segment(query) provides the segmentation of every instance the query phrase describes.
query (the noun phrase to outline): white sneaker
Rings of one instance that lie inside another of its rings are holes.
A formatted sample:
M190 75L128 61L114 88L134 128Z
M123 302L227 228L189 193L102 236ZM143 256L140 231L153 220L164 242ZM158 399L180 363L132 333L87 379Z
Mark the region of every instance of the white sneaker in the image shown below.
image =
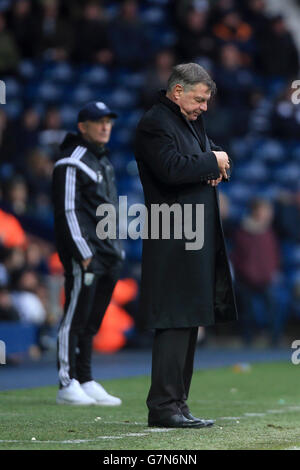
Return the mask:
M96 400L86 394L76 379L72 379L69 385L60 389L57 394L56 401L59 404L82 405L91 405L96 404Z
M81 387L87 395L91 397L96 400L96 404L106 406L117 406L121 405L122 401L120 399L109 394L106 391L100 384L94 381L91 381L81 384Z

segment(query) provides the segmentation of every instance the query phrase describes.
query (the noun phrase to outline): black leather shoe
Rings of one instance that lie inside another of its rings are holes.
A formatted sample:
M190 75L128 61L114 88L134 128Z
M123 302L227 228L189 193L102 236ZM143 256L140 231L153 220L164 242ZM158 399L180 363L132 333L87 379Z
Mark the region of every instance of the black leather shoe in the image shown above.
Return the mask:
M207 427L203 423L204 420L200 420L199 422L187 418L182 414L175 414L171 416L163 419L157 420L155 420L149 419L148 424L149 427L155 427L153 426L159 427L182 428L194 428Z
M188 419L198 423L202 423L202 427L207 427L212 426L215 422L215 420L207 420L199 418L194 417L190 412L183 412L184 417Z

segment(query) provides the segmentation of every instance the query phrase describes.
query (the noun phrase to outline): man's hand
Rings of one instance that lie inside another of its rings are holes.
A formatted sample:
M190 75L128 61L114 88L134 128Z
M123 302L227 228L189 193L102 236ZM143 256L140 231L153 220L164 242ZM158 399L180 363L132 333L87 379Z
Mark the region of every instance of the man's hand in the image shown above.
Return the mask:
M227 176L226 169L229 169L230 167L228 154L226 152L220 151L213 151L216 157L219 169L220 169L220 175L226 179L227 179ZM214 181L219 181L217 180L216 180Z
M84 270L86 270L90 263L92 259L92 257L88 258L84 260L82 260L82 265Z

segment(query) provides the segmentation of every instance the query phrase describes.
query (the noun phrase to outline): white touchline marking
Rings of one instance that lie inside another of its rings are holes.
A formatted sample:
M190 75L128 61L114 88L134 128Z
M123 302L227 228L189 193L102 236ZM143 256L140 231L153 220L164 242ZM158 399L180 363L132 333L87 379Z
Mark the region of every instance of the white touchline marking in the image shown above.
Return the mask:
M152 429L148 429L146 430L152 433L167 432L176 430L173 428L154 428Z
M267 410L266 413L273 414L279 414L284 413L288 410L279 410L273 409L275 410L269 409L271 410Z
M92 439L85 439L63 440L36 440L34 441L30 440L33 444L39 443L43 443L72 444L78 444L90 442L95 442L102 439L104 440L117 439L122 439L125 437L143 437L149 435L149 433L141 432L143 433L128 433L122 434L119 436L97 436L96 438ZM0 444L3 443L24 443L29 442L29 441L25 440L0 440Z
M116 421L101 421L100 425L101 424L110 424L127 425L136 425L145 426L148 424L145 422L128 422L120 421L122 422ZM86 422L86 424L90 423L91 422Z
M284 450L300 450L300 447L294 446L292 447L291 447L283 449Z
M237 420L242 418L240 417L232 417L228 416L230 417L221 417L217 419L228 420Z
M267 414L265 413L261 412L263 413L244 413L244 416L251 417L264 416Z

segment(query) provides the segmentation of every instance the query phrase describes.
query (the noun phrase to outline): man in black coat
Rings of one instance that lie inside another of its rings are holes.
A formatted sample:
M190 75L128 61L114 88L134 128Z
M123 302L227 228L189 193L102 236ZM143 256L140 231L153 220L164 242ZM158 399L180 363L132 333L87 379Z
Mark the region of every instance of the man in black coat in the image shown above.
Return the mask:
M157 103L143 116L137 128L135 154L143 187L146 206L149 214L155 205L167 205L174 216L170 221L170 236L166 237L160 229L158 237L143 237L141 296L141 314L145 317L147 326L155 330L152 361L152 382L147 401L149 411L148 426L187 427L203 427L214 424L212 420L199 419L192 416L186 402L192 377L194 356L198 327L236 320L237 312L221 222L216 186L223 180L228 180L230 165L228 155L210 141L205 132L202 115L207 109L207 104L215 89L215 84L204 69L196 63L176 65L169 79L167 92L160 91ZM202 242L187 243L191 239L190 232L196 234L200 231ZM175 232L182 228L184 233L181 239ZM149 226L157 223L150 219ZM187 224L194 230L188 232ZM192 208L192 215L185 216ZM202 214L200 223L197 215Z

